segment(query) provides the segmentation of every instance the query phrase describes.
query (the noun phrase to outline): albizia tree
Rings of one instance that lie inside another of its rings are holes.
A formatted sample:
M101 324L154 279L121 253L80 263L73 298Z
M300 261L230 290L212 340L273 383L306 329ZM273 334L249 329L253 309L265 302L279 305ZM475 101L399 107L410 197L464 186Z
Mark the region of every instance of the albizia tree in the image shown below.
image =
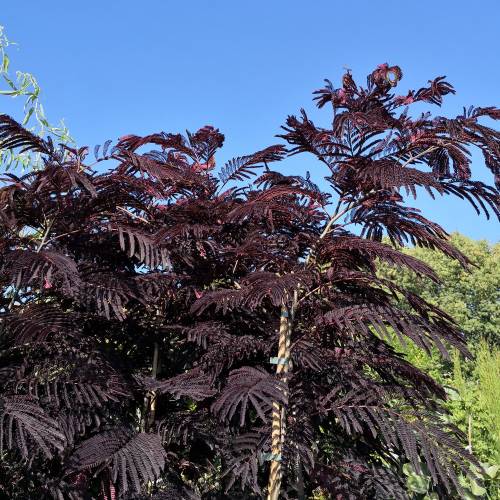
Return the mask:
M451 347L466 353L465 340L450 316L393 282L377 277L377 262L384 261L438 281L429 266L381 242L385 234L398 246L413 244L438 249L467 266L469 261L448 243L446 231L409 206L403 195L457 196L470 202L478 212L498 214L498 191L471 179L469 149L481 148L487 166L498 176L500 133L477 122L483 116L499 118L496 108L471 108L455 119L410 116L406 106L419 101L438 103L454 89L440 77L416 92L397 97L391 92L401 78L400 68L381 65L369 76L367 88L358 87L347 72L339 90L330 85L317 92L318 106L333 106L332 128L317 128L305 114L287 119L284 136L290 154L313 153L326 169L329 192L322 192L309 177L286 176L268 167L286 154L280 145L229 161L216 176L215 155L224 137L210 126L185 136L161 133L145 137L129 136L94 152L94 165L87 160L87 149L60 148L31 134L7 116L0 116L0 147L41 152L46 168L20 177L6 175L0 193L0 284L2 288L0 326L0 492L8 497L109 498L306 498L317 486L334 498L407 498L400 469L409 461L417 471L427 467L436 491L450 498L461 490L457 475L469 473L475 459L466 452L457 429L449 425L440 403L446 393L429 377L407 362L385 339L395 336L428 350L435 346L446 356ZM248 187L240 184L259 168L263 171ZM93 168L95 163L112 162L109 171Z

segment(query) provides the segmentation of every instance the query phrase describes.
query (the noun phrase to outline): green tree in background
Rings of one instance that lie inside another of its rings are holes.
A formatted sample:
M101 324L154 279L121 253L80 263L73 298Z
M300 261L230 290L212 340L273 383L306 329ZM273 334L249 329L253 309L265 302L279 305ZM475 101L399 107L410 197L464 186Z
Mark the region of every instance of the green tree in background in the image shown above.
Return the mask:
M41 90L36 78L32 74L27 72L17 71L14 78L10 73L10 64L9 49L16 44L9 40L5 33L4 27L0 25L0 95L24 100L21 123L30 131L40 136L50 135L63 144L70 144L74 142L62 119L58 125L53 125L47 120L43 106L40 100ZM27 151L16 152L0 149L0 166L6 170L15 167L20 167L24 169L40 167L40 154Z
M485 241L476 241L455 232L451 238L451 242L471 260L474 266L468 274L458 263L453 261L444 255L425 248L418 248L407 250L407 252L431 265L443 280L442 284L433 283L410 274L401 274L400 279L402 283L413 291L421 294L424 299L441 307L453 317L468 336L470 349L474 349L478 341L484 339L491 345L500 346L500 244L492 245Z
M437 305L456 319L460 327L467 335L473 359L465 360L457 354L449 361L443 361L438 352L426 353L412 345L400 346L395 340L395 346L404 352L410 361L427 372L447 388L449 399L447 404L451 413L450 418L467 436L468 446L484 465L485 474L480 474L485 486L470 485L470 498L500 499L500 243L492 245L485 241L476 241L455 232L450 241L472 261L473 265L468 273L458 264L445 256L429 249L415 247L404 251L422 260L434 268L442 280L441 285L420 278L409 272L404 272L388 267L383 267L383 274L394 277L403 285L433 304ZM410 471L407 476L415 483L416 498L425 498L426 481L413 476Z

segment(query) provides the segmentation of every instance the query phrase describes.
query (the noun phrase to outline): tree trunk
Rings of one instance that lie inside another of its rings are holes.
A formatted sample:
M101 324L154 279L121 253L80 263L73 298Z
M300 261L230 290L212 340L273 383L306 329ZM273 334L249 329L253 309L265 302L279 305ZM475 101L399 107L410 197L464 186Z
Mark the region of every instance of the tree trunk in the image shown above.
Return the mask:
M156 391L151 391L150 398L150 404L148 422L148 429L154 424L156 414L157 396ZM156 379L158 374L159 358L159 345L156 341L154 344L153 362L152 365L152 378Z
M142 418L141 431L146 433L154 422L156 410L156 391L148 391L144 399L144 406ZM154 346L152 365L152 371L151 375L153 379L157 378L159 363L159 344L155 341Z

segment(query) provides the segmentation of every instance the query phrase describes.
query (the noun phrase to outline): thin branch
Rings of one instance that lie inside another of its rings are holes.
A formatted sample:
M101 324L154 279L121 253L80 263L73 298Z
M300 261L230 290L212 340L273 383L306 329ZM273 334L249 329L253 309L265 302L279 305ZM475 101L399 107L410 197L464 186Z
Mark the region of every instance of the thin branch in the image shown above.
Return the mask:
M74 230L54 237L48 240L45 244L48 244L54 241L69 235L72 234L82 231L84 229L76 229L78 230Z
M46 241L48 235L50 231L53 224L54 220L53 220L49 222L45 231L42 239L36 251L36 253L39 253L44 245Z
M117 206L116 209L128 214L129 215L134 218L142 221L146 223L147 224L151 223L150 222L143 218L131 212L125 208L120 206Z
M298 304L311 295L319 291L322 287L320 286L318 286L301 297L297 302L297 304Z
M340 218L348 212L354 207L355 203L351 202L352 203L349 203L345 209L333 215L332 216L325 227L323 231L319 237L320 240L324 238L330 231L332 225Z
M402 166L404 168L415 161L416 160L421 157L428 153L429 153L439 148L436 146L432 146L427 149L412 157L405 162Z

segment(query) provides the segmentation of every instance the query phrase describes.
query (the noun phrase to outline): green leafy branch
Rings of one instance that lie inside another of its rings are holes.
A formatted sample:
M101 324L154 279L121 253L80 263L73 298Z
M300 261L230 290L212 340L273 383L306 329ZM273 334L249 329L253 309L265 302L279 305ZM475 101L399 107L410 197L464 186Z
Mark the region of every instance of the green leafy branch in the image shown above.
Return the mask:
M17 71L14 79L9 75L10 59L7 49L16 44L8 39L4 31L4 27L0 25L0 78L4 88L0 88L0 95L16 98L24 98L22 123L27 129L41 137L49 134L56 138L58 142L66 144L75 143L62 119L58 125L53 125L47 120L43 106L40 100L41 89L36 79L31 73ZM15 152L11 150L0 150L0 165L7 170L14 167L20 167L24 170L30 168L35 169L41 167L40 153L24 152Z

